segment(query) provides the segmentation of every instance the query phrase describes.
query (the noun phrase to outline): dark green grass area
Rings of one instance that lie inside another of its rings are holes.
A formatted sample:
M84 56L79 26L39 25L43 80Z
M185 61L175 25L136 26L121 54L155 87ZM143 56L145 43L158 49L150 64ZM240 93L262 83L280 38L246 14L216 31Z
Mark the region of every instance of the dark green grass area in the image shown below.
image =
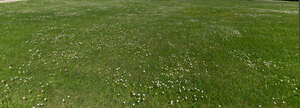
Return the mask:
M299 82L298 12L297 2L283 2L267 0L29 0L20 2L0 4L0 107L9 108L36 107L59 108L82 108L121 107L161 108L170 107L230 107L298 107L300 99Z

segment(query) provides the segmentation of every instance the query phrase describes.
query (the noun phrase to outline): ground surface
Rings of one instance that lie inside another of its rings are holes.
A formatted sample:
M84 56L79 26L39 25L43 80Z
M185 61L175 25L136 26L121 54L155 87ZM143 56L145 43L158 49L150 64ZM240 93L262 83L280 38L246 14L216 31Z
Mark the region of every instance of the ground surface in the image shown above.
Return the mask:
M21 1L23 0L0 0L0 3L7 3L12 2Z
M298 27L297 2L288 2L244 0L28 0L24 2L5 3L0 5L0 107L15 108L39 106L53 108L59 108L136 107L150 107L154 108L175 107L280 107L298 107L300 99L297 89L299 80L298 55Z

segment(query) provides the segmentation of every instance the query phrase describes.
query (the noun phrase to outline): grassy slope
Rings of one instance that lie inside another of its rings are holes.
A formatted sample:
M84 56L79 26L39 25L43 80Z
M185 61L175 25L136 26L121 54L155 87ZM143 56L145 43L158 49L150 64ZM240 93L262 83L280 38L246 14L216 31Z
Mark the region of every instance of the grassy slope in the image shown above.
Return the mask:
M174 101L174 107L216 107L220 105L230 107L257 107L261 105L265 107L298 107L299 94L296 90L299 75L298 60L298 33L297 6L296 2L245 1L225 0L220 1L208 0L62 0L29 0L24 2L0 4L0 77L3 81L0 85L0 107L31 107L41 103L48 107L117 107L127 106L132 107L134 103L136 107L173 107L169 104Z

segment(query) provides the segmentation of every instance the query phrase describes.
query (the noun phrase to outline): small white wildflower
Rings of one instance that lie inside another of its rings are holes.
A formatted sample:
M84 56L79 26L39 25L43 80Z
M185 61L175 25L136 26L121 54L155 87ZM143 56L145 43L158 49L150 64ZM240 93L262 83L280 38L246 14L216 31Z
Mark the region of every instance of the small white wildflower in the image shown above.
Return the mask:
M281 102L284 104L287 102L283 101Z
M115 69L116 71L120 70L120 67L118 67Z
M258 107L262 107L262 105L258 105Z
M218 107L221 107L221 105L218 105Z
M170 104L173 105L173 100L171 100Z
M40 106L44 106L44 104L40 103L42 104L37 104L37 106L42 107Z
M26 99L25 95L24 97L22 97L23 100L27 100Z

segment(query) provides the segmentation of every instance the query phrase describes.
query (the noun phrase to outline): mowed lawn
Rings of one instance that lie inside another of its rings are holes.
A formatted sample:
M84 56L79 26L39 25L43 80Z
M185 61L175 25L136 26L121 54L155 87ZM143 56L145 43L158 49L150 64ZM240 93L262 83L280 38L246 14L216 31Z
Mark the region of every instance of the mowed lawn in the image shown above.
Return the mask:
M28 0L19 2L1 3L0 5L0 108L36 108L40 107L53 108L115 108L128 107L151 108L184 107L213 108L220 107L231 108L262 107L267 108L274 107L285 108L300 107L299 75L298 16L298 2L290 2L266 0Z

